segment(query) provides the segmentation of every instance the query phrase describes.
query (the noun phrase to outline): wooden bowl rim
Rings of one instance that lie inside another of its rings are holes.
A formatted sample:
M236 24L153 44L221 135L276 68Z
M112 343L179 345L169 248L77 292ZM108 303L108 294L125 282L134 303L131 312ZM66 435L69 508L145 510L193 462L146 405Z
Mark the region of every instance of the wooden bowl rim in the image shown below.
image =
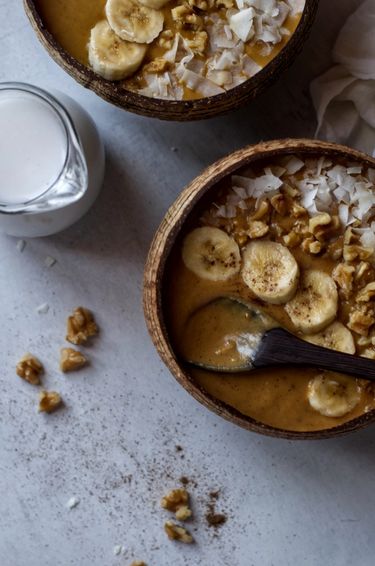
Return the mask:
M332 428L306 432L293 431L269 426L243 414L232 407L210 395L194 381L185 369L179 364L169 340L163 312L161 284L163 280L165 265L177 237L185 221L202 197L223 178L246 165L269 157L293 153L318 154L358 160L371 167L375 167L375 159L361 152L345 146L317 140L303 139L287 139L264 142L243 148L228 155L208 167L185 188L170 207L156 232L149 251L145 267L143 301L146 324L152 340L161 358L180 385L198 401L217 414L247 430L278 438L298 440L331 438L364 428L375 421L375 409L344 424Z
M265 89L273 78L277 78L294 60L297 55L299 48L307 38L318 8L319 0L305 0L305 6L299 23L288 42L274 58L258 73L241 84L223 93L209 97L191 100L179 101L148 97L119 87L119 83L103 79L68 53L47 29L38 10L35 0L24 0L25 11L40 41L55 61L76 80L109 102L129 111L162 119L191 120L215 116L235 109ZM224 103L225 109L220 108Z

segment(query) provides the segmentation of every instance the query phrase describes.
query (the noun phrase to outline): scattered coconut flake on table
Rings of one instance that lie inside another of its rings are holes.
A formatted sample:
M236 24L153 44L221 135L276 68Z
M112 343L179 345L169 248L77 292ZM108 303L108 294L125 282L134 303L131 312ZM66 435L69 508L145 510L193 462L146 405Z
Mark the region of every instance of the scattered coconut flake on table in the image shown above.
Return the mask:
M115 545L113 549L113 553L116 557L124 552L124 547L121 545Z
M56 259L51 256L47 256L44 262L46 267L49 268L53 266L57 261Z
M17 244L16 245L17 250L21 253L23 252L26 246L26 244L25 240L18 240Z
M76 507L80 502L80 500L79 499L75 497L71 497L68 501L66 505L69 509L72 509Z
M44 303L40 305L39 305L36 310L37 310L38 314L44 314L48 313L49 309L49 307L48 303Z

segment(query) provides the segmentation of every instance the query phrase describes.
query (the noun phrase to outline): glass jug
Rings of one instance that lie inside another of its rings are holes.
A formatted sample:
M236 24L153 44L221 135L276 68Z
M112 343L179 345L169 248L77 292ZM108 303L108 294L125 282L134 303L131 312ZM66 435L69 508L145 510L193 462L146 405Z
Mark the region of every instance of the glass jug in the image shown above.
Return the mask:
M57 92L51 94L37 87L21 83L0 83L0 231L19 237L43 236L63 230L81 217L93 203L100 189L104 173L104 149L95 124L81 106L65 94Z

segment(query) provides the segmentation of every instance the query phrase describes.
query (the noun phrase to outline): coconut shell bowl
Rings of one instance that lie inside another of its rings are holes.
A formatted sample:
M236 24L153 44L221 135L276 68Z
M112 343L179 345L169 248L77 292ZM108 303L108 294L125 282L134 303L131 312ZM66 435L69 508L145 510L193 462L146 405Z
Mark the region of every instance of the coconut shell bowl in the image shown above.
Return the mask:
M168 296L165 290L169 287L169 264L174 251L181 241L196 214L213 202L224 182L233 175L241 174L241 170L290 155L298 155L301 159L319 156L333 161L340 160L346 163L358 163L371 169L375 168L375 159L347 147L320 141L302 139L265 142L236 151L207 168L185 188L169 209L156 233L150 248L145 269L144 282L144 310L147 326L152 340L161 358L179 384L198 401L213 412L247 430L279 438L294 439L314 439L331 438L364 428L375 421L375 410L371 409L335 426L334 419L331 426L317 430L290 430L266 424L245 414L207 392L192 375L191 366L183 361L173 347L173 338L170 334L167 303ZM301 374L305 371L302 367Z
M254 99L267 89L292 63L302 49L304 44L307 39L317 11L319 0L307 0L299 23L289 40L277 55L261 70L241 84L223 93L207 97L188 100L169 100L145 96L126 89L121 82L110 81L102 78L72 56L62 47L49 30L44 20L37 0L24 0L25 11L38 38L53 59L78 82L112 104L131 112L142 115L165 120L180 121L189 121L208 118L227 113L238 108Z

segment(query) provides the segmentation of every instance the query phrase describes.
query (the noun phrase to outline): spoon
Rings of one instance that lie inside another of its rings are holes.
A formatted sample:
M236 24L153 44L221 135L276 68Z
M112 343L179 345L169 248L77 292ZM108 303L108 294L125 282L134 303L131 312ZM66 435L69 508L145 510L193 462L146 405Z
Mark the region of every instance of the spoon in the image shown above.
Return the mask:
M375 380L375 364L373 360L335 351L306 342L280 327L278 323L256 305L231 297L220 297L198 309L190 316L183 332L181 354L184 359L191 364L212 371L228 373L242 372L272 366L296 366L305 365L343 373L370 380Z

